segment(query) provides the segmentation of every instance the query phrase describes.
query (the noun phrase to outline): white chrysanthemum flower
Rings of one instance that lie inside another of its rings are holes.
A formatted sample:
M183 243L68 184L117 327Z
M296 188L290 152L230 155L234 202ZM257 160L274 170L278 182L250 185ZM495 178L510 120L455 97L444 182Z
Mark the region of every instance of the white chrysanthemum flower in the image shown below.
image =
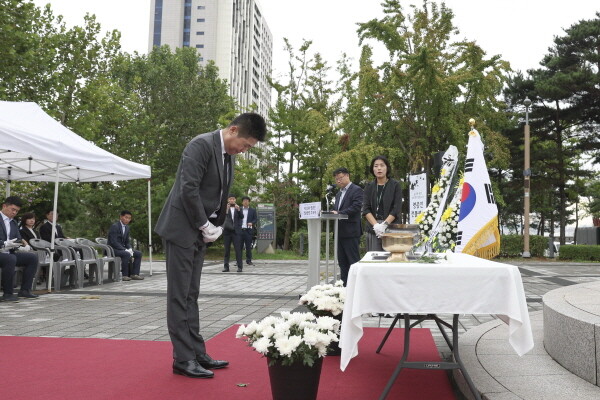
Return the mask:
M252 346L256 351L264 355L268 352L268 348L270 347L271 343L269 339L265 337L263 337L253 342Z
M240 325L236 333L236 338L240 338L244 336L245 336L245 325L241 324L243 325Z

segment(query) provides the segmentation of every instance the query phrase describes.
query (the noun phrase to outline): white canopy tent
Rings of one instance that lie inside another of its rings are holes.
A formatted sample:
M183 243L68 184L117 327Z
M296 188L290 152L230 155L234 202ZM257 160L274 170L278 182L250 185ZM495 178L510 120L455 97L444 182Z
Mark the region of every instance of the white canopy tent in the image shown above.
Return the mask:
M55 181L53 209L56 216L59 182L89 182L148 179L148 224L150 267L150 274L152 274L152 257L150 184L151 170L149 166L129 161L102 149L71 131L43 111L35 102L14 102L0 101L0 179L7 180L7 193L10 193L10 181ZM51 256L48 281L48 291L51 289L53 260ZM54 237L50 246L54 250Z

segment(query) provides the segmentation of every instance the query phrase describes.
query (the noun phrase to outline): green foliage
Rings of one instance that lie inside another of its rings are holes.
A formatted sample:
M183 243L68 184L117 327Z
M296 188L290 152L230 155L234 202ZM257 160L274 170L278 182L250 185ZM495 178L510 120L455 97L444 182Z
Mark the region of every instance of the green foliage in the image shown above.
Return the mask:
M413 13L407 15L398 0L385 0L383 4L385 16L381 19L358 24L360 44L370 39L383 44L389 53L389 60L378 67L373 66L370 46L364 46L358 74L350 74L342 62L345 81L342 86L349 103L341 126L350 137L350 143L356 145L366 142L401 150L390 160L403 174L429 168L430 158L433 153L444 150L452 143L461 149L466 144L469 118L474 117L481 122L478 129L486 141L487 149L493 156L490 166L502 166L508 164L507 141L497 130L505 123L505 118L497 113L503 106L496 98L501 92L509 66L497 56L485 59L485 53L474 41L452 42L451 38L457 31L452 22L452 10L424 0L422 8L413 7Z
M600 245L562 245L560 248L560 252L559 256L560 260L585 261L593 261L600 262Z
M524 247L523 235L502 235L500 240L501 246L499 257L521 257ZM546 237L534 235L530 235L530 255L533 257L543 257L544 253L548 245L548 238ZM561 247L561 254L562 252L562 245Z

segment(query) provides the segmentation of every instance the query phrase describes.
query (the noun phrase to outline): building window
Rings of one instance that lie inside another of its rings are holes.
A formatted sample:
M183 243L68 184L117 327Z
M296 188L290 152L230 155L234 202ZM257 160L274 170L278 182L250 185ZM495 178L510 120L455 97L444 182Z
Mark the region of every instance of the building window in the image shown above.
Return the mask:
M204 48L204 44L196 44L196 48Z
M204 58L202 57L198 57L198 61L200 62L204 61Z
M199 10L203 10L207 7L203 6L197 6L197 9Z
M202 31L198 31L200 32L196 32L196 35L204 35L204 32Z
M205 18L199 18L198 17L197 22L205 22Z

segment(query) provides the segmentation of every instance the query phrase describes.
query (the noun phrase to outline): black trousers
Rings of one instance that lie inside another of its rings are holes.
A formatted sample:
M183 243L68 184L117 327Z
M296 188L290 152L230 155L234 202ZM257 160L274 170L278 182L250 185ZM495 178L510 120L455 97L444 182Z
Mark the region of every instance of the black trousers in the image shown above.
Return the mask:
M177 361L189 361L206 354L206 348L204 340L199 331L200 327L198 300L201 275L206 248L200 234L198 239L191 248L180 247L173 242L165 241L167 276L167 322L169 334L173 345L173 358Z
M13 289L15 270L16 266L24 266L23 278L21 286L21 291L27 291L31 290L34 277L37 270L38 262L38 258L37 253L31 252L16 252L12 253L0 253L0 266L2 270L2 287L5 295L9 295L13 294Z
M341 279L346 287L349 272L351 265L359 261L360 257L359 251L360 237L353 237L349 238L338 238L338 264L340 268Z
M241 234L234 231L224 231L223 236L224 246L225 250L224 255L224 267L229 269L229 263L231 248L231 244L233 243L235 253L236 257L237 266L238 270L243 268L241 240Z
M131 270L131 272L129 267L132 256L127 251L123 250L115 250L115 255L121 258L121 270L123 276L139 275L141 266L142 252L137 250L133 250L133 264Z
M252 247L253 229L242 229L241 240L241 247L242 253L244 248L246 249L246 263L250 263L252 260Z

